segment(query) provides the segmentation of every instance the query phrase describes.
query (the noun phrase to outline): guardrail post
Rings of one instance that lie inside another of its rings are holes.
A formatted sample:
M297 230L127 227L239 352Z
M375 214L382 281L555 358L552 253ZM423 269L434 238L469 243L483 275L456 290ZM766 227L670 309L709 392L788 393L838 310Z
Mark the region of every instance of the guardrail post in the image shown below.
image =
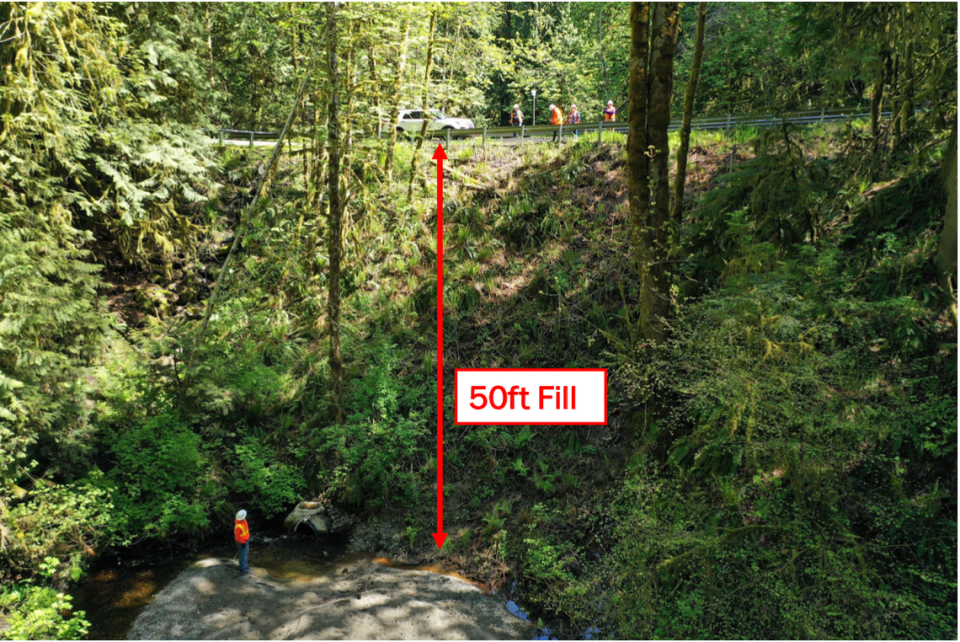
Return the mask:
M730 132L732 121L732 115L728 114L727 119L725 131L728 133Z
M558 135L557 137L558 145L562 145L563 128L563 124L562 122L559 126Z
M525 127L526 126L522 125L521 126L520 145L523 146L523 143L525 135Z
M824 123L825 113L825 107L822 107L820 116L819 125L821 125Z
M487 129L486 125L483 129L482 146L485 150L486 147Z
M451 134L451 129L447 127L446 132L446 146L448 150L450 148Z
M253 148L254 144L254 135L252 131L249 134L249 147Z
M603 120L599 121L598 133L598 137L597 144L599 145L602 141Z
M224 144L224 133L222 130L218 130L219 144L222 148Z

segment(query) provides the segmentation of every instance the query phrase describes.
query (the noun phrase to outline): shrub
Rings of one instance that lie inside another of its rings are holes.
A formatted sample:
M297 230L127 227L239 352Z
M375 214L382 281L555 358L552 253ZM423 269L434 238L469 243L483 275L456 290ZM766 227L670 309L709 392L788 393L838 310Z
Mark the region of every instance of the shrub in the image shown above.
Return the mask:
M108 475L114 486L113 496L119 531L127 534L161 538L176 533L196 533L209 525L208 512L222 496L222 490L213 478L207 459L200 450L200 438L177 415L168 412L151 417L143 425L118 430L112 448L117 464Z
M6 586L0 586L0 611L5 619L9 629L0 632L0 639L15 640L73 640L85 638L90 623L84 619L85 615L83 611L71 612L71 597L52 588L36 586L26 581Z
M421 372L401 374L398 364L411 361L409 352L398 348L378 335L364 350L361 361L370 364L364 376L350 386L348 418L344 425L326 427L322 432L325 450L335 452L341 463L333 473L334 483L348 501L356 503L366 500L376 505L392 500L414 503L419 497L419 471L425 462L422 454L426 447L424 440L431 432L429 426L429 406L434 394L434 386Z
M298 501L298 496L306 485L303 476L292 466L279 460L278 456L252 438L248 437L234 449L236 456L236 468L232 480L232 489L249 497L256 506L257 511L269 517L275 515Z
M92 556L101 545L105 546L114 541L115 528L112 522L113 506L108 500L108 492L85 481L71 484L41 488L31 493L27 500L13 506L3 517L11 532L0 551L12 569L32 574L47 561L46 572L59 581L78 580L82 574L82 556ZM54 567L49 567L49 559L55 562ZM101 475L95 474L94 481L98 480Z

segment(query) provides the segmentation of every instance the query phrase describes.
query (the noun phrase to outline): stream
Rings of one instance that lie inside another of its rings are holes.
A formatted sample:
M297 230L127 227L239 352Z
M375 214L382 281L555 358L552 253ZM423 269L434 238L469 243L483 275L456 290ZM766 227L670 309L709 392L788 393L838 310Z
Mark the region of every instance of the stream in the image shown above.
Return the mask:
M169 555L145 559L105 561L94 568L87 580L74 590L74 607L85 612L90 625L88 640L120 640L128 638L134 621L162 590L193 564L207 560L236 558L236 548L228 544L205 548L189 557L179 558ZM273 580L282 582L305 581L326 576L335 576L344 565L368 560L379 566L430 572L463 580L490 594L487 588L439 565L417 566L398 564L391 560L362 553L348 551L346 536L332 536L321 541L313 537L284 535L277 537L254 537L250 563ZM572 632L560 622L545 624L518 603L514 588L509 596L494 594L511 614L529 624L529 638L541 640L578 638L592 639L597 637L599 631Z

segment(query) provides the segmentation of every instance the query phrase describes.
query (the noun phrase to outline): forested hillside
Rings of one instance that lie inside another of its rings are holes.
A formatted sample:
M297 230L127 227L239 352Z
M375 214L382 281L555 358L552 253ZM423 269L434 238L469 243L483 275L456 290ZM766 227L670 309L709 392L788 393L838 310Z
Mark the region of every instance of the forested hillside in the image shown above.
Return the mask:
M957 638L957 6L931 3L2 3L0 19L0 639L82 639L90 623L69 596L104 559L164 548L186 558L204 542L230 539L235 512L244 507L256 533L276 533L297 503L318 498L351 518L355 550L447 565L583 636L614 638ZM455 368L607 368L607 424L595 426L465 426L453 422ZM553 103L566 115L577 104L584 124L602 120L609 100L630 132L534 139L440 138L429 121L406 133L397 126L404 110L438 110L483 128L507 125L517 104L527 123L549 124ZM431 157L444 143L443 456L445 545L435 545L437 476L437 168ZM787 114L839 108L869 116L843 122L690 130L691 117ZM221 144L219 129L278 133L268 144Z

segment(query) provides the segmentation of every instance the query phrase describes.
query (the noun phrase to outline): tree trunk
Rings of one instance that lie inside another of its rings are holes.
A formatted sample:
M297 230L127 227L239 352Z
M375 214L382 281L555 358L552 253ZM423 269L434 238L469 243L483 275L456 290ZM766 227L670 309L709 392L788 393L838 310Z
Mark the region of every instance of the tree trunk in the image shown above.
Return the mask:
M328 224L327 237L329 269L327 322L330 337L329 352L329 362L331 374L331 393L336 412L336 420L338 424L343 422L342 392L343 388L343 363L341 353L340 327L342 236L342 216L339 185L340 181L340 158L339 83L337 60L338 52L338 39L337 22L338 2L327 4L328 24L328 50L330 93L329 103L328 146Z
M946 154L942 172L942 176L948 195L948 199L944 217L944 225L940 238L935 262L941 273L941 286L948 297L950 314L956 327L957 321L957 188L957 128L955 123Z
M600 59L606 100L609 100L610 93L607 69L605 61L603 22L603 3L598 3L598 41L600 49Z
M210 14L210 4L205 4L205 20L207 36L208 68L208 80L212 89L215 89L215 83L214 70L215 70L213 49L212 36L212 22Z
M356 23L352 23L348 33L348 45L345 52L345 66L344 81L346 105L345 114L345 128L341 152L342 161L349 168L349 160L346 158L352 148L353 138L353 121L354 117L353 110L353 100L356 83L356 68L355 44L357 36Z
M888 103L894 105L892 110L893 116L891 125L892 131L892 150L898 146L900 138L900 120L899 115L903 100L902 91L900 87L900 61L901 57L898 53L891 57L891 63L887 67L887 81L890 88L886 91Z
M669 280L666 265L669 257L670 199L668 168L669 149L668 134L672 93L673 62L678 32L679 3L653 3L654 8L652 16L650 70L648 78L647 137L648 155L652 156L649 164L649 179L651 187L651 202L646 230L649 261L645 267L651 273L646 285L653 284L653 289L642 294L641 323L645 339L660 343L666 336L665 319L669 311Z
M879 123L883 97L885 77L885 68L886 64L883 58L886 54L881 54L882 58L878 67L874 85L871 107L871 134L875 139L879 134Z
M904 70L905 76L903 90L903 98L900 113L900 134L905 137L913 127L914 111L915 78L914 59L914 47L913 43L908 43L904 63Z
M683 208L683 202L692 117L696 91L703 55L705 19L707 2L700 2L698 9L697 31L690 77L686 88L685 95L683 121L680 133L680 141L677 153L677 167L675 184L673 208L671 218L678 226L681 220Z
M182 410L186 403L185 393L188 389L191 376L213 312L218 304L225 276L230 273L230 267L243 235L249 213L256 205L271 173L282 151L285 140L303 97L309 76L309 72L301 81L293 104L266 166L265 170L256 183L251 200L242 209L235 233L224 262L221 267L210 296L206 304L206 310L189 357L180 392L179 404Z
M371 42L368 46L368 59L372 85L373 89L374 107L376 115L376 135L378 139L382 137L382 124L381 101L379 80L377 73L374 49Z
M429 29L429 37L424 76L424 83L422 100L423 124L413 154L411 162L411 172L407 196L408 200L412 199L413 187L418 176L419 154L422 148L430 120L429 115L429 98L430 76L432 69L432 63L437 12L436 10L431 13Z
M384 169L388 183L392 181L396 144L398 132L399 106L402 96L402 81L405 73L411 21L408 11L404 21L403 32L403 38L397 61L388 124L389 132Z
M651 274L647 267L651 263L646 231L649 214L649 194L646 122L647 116L647 67L649 56L649 3L635 2L631 4L631 42L629 88L629 106L628 117L629 131L627 141L627 172L629 205L635 264L641 283L641 308L645 306L644 294L653 290L653 283L649 281Z

